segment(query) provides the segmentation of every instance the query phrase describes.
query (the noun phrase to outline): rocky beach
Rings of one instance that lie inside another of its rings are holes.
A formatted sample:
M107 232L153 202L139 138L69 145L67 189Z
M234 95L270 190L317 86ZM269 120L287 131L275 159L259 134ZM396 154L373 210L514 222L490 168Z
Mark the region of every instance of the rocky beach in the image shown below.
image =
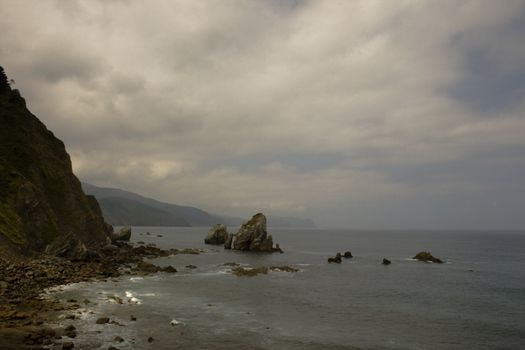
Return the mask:
M126 242L115 242L115 244L109 245L85 259L73 261L59 257L42 255L36 258L14 257L10 258L0 257L0 349L38 348L43 345L60 344L72 342L75 334L64 329L53 329L43 326L48 321L56 318L58 312L73 311L81 307L82 301L74 301L64 304L56 300L43 297L45 290L49 288L80 282L114 279L124 274L129 275L145 275L158 272L175 273L176 269L170 266L159 267L144 260L178 254L198 254L202 250L194 249L176 250L178 249L163 250L153 246L138 245L134 247Z

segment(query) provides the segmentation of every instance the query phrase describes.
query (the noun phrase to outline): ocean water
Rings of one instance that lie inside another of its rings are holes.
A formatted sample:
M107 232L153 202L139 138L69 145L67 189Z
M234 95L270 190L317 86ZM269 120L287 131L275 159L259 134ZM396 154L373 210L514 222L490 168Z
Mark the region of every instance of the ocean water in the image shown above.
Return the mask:
M111 345L121 349L525 349L525 232L509 232L358 231L291 229L270 229L275 241L281 245L284 254L253 254L225 250L220 246L210 246L202 243L208 228L181 228L133 227L132 241L144 241L165 248L207 248L208 252L197 255L180 255L153 260L157 265L171 265L179 269L177 274L161 273L144 277L126 276L105 282L69 285L51 294L62 299L90 300L78 312L78 319L56 321L64 325L73 324L80 333L74 340L76 349L106 349ZM250 278L231 275L225 262L235 262L250 266L289 265L301 270L296 273L275 272ZM422 263L409 259L421 250L427 250L447 262L443 264ZM355 257L339 264L327 264L327 258L349 249ZM94 321L101 316L109 316L115 324L97 325ZM388 266L381 265L383 257L393 262ZM126 341L119 343L113 340L117 335ZM185 268L188 264L196 265L196 269ZM115 301L115 297L122 298L122 305ZM132 322L129 315L134 315L137 320Z

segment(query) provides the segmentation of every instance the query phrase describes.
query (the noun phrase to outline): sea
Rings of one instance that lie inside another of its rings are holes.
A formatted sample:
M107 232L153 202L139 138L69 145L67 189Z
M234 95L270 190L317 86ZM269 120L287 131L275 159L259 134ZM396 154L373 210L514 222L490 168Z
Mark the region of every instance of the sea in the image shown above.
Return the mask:
M179 254L151 261L160 266L172 265L179 271L173 274L161 273L141 277L129 275L101 282L71 284L50 290L47 297L64 300L76 299L82 308L66 312L50 322L56 326L74 325L79 335L73 340L76 349L107 349L112 346L118 349L368 349L388 350L392 349L525 349L525 232L511 231L378 231L299 229L268 229L285 253L263 254L225 250L220 246L205 245L203 240L209 228L132 227L132 242L142 241L163 248L201 248L206 250L199 255ZM235 262L247 267L286 265L300 269L295 273L275 271L253 277L239 277L232 274L227 262ZM441 264L419 262L411 258L420 251L429 251L446 262ZM328 264L327 258L350 250L354 258L343 260L341 264ZM95 323L98 317L110 317L110 323L101 325ZM392 262L388 267L381 264L384 257ZM77 318L72 320L65 318L73 312Z

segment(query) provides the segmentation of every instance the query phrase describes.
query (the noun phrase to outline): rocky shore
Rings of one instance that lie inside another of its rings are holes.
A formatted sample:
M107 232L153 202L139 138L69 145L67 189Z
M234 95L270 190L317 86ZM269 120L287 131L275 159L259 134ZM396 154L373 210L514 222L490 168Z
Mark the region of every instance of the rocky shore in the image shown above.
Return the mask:
M64 304L42 297L46 288L72 283L86 281L102 280L119 277L124 274L144 275L161 271L168 273L173 273L177 270L170 266L161 268L143 260L146 258L153 258L178 254L198 254L201 250L193 249L176 250L178 249L163 250L151 245L134 246L123 242L117 242L91 254L83 261L73 261L53 256L41 255L35 258L19 257L0 257L0 349L45 349L47 345L55 345L66 347L73 341L71 330L53 329L44 326L45 322L55 318L57 313L62 311L81 307L76 301Z

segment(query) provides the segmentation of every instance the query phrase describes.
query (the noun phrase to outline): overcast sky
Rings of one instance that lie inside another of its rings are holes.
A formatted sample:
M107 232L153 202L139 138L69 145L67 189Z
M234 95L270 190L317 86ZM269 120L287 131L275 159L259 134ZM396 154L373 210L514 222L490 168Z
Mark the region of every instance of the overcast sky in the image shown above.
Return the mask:
M214 213L247 216L257 212L313 218L320 226L360 228L525 228L525 1L466 0L462 1L287 1L283 0L149 1L0 0L0 62L26 98L29 107L67 146L78 178L96 185L121 188L169 202L196 206Z

